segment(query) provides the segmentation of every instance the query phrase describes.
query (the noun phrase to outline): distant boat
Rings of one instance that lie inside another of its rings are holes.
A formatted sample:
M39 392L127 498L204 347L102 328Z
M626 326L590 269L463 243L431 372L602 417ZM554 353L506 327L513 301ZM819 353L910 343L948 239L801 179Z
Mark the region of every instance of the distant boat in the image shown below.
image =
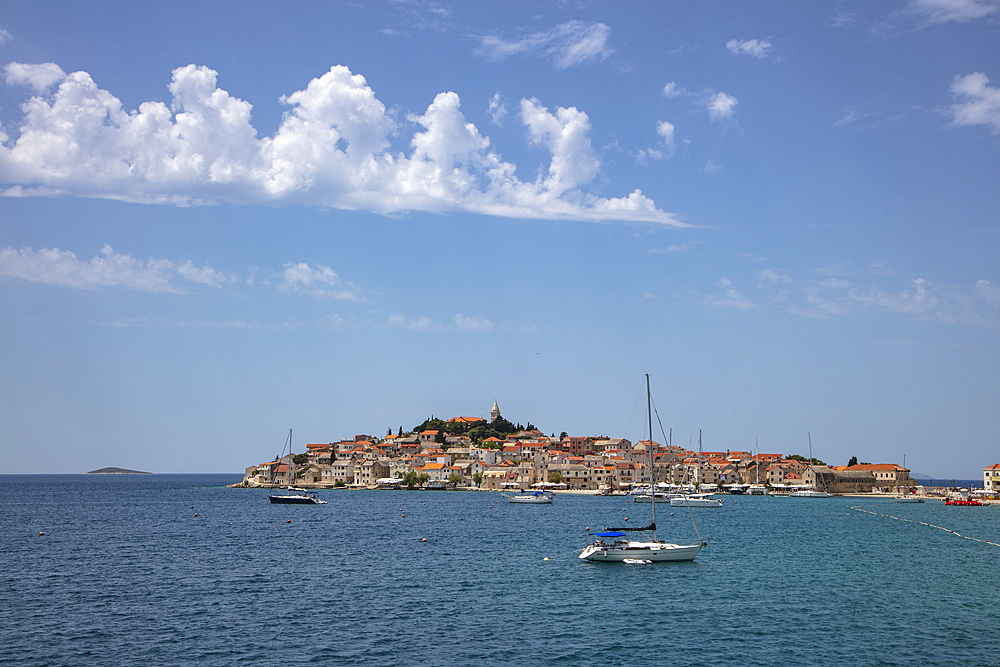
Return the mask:
M767 489L765 485L759 484L754 484L749 486L748 493L751 495L767 495Z
M832 495L825 491L819 491L811 489L806 489L804 490L799 490L793 491L788 494L791 497L825 498L833 497Z
M923 498L912 494L901 494L894 496L893 501L896 503L923 503L925 502Z
M681 562L694 560L700 551L707 543L702 540L689 544L675 544L657 539L656 514L657 497L654 492L650 498L652 522L647 526L636 528L614 528L598 533L591 533L598 539L587 545L581 552L578 558L596 562L620 562L624 563L659 562ZM655 489L652 426L652 411L648 373L646 376L647 410L649 430L649 452L650 490ZM652 534L644 540L625 539L631 532L644 532Z
M711 498L709 494L695 494L673 498L670 501L670 507L691 507L714 508L719 508L723 506L723 501L718 499Z
M553 499L554 493L537 490L535 491L528 491L514 495L503 494L507 499L509 503L520 504L551 504Z
M294 466L292 448L292 431L290 428L286 443L288 452L287 477L285 490L285 494L279 494L269 493L269 500L271 504L327 504L325 500L320 499L316 493L293 487L292 485ZM282 452L284 455L284 447Z

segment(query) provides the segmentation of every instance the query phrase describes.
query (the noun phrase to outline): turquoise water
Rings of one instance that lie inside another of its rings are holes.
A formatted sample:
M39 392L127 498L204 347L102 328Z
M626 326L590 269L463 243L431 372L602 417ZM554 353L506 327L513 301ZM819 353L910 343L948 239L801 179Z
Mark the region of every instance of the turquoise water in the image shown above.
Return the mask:
M223 488L239 476L160 475L152 476L0 476L3 635L0 664L16 666L117 665L593 665L838 666L952 665L994 667L1000 663L1000 546L966 540L944 531L851 510L851 505L946 527L971 537L1000 542L1000 506L972 508L840 498L729 497L722 509L693 510L708 544L695 563L638 565L584 563L575 557L590 529L648 520L648 505L632 505L624 499L560 495L552 505L509 505L495 494L444 492L320 492L330 504L318 506L271 506L264 491ZM657 521L669 537L694 537L686 510L661 508Z

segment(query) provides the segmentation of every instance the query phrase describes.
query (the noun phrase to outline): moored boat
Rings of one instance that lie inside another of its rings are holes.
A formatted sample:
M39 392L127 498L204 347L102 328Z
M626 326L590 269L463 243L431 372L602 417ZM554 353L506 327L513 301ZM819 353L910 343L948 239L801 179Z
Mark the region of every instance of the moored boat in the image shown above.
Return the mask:
M596 562L610 562L635 563L643 561L656 562L676 562L693 561L701 550L707 543L699 538L696 542L685 544L668 543L657 538L656 513L657 496L654 476L654 447L652 431L652 403L648 373L646 381L648 427L649 439L648 443L650 482L650 491L649 500L652 522L647 526L635 528L610 528L598 533L590 533L597 539L586 546L579 555L580 559ZM635 532L647 533L644 539L628 539L630 533Z
M670 506L675 507L692 507L719 508L723 506L723 500L713 498L708 494L697 494L678 497L670 499Z
M290 429L286 440L287 452L287 476L286 480L287 484L284 494L279 494L269 493L269 501L273 504L327 504L325 500L320 499L316 493L293 487L291 482L295 479L294 456L292 449L292 430ZM284 455L284 447L282 452Z
M503 494L507 499L509 503L518 504L551 504L554 496L554 494L541 491L528 491L513 495L509 495Z

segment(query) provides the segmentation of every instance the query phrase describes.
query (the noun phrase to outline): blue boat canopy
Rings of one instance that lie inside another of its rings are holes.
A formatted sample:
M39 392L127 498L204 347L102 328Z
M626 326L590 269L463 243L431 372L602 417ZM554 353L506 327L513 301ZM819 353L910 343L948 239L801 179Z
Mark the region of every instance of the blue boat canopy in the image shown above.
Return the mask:
M593 535L600 537L623 537L627 534L623 532L602 532L600 533L590 533Z

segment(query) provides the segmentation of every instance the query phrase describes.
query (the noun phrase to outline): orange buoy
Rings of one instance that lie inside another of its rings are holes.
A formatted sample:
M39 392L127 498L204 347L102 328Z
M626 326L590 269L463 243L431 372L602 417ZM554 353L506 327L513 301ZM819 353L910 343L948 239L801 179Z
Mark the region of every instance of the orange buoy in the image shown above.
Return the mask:
M289 519L285 521L287 522L285 523L290 523L292 522L291 519Z
M422 538L420 541L424 543L428 542L428 539L426 538Z
M40 533L39 531L39 536L44 536L46 532L42 531Z
M622 520L626 521L630 520L626 517Z
M403 517L401 518L405 518L407 516L404 514L400 516Z
M194 513L193 517L194 516L196 517L200 515L198 513Z

